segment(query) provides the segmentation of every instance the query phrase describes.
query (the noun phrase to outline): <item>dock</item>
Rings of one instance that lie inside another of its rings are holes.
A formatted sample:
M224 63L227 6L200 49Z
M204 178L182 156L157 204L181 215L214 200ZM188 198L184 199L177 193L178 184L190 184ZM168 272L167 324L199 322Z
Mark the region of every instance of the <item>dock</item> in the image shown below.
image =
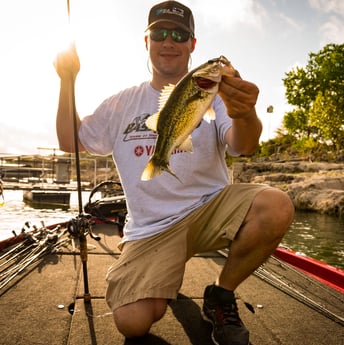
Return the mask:
M0 345L7 345L120 345L138 344L149 345L211 345L211 325L202 320L201 311L203 300L203 293L205 286L213 283L225 260L219 253L206 253L195 256L187 263L184 281L177 299L171 302L164 318L155 324L148 335L141 339L127 340L115 329L111 313L105 301L105 291L106 287L105 276L108 268L119 255L117 244L120 238L114 225L96 225L93 232L102 238L98 243L88 236L88 278L91 300L85 304L82 266L79 255L69 247L55 254L48 255L10 288L0 296ZM236 291L240 316L250 332L250 345L344 345L344 326L336 322L267 283L255 275L251 275ZM250 303L256 309L254 314L245 307L244 302ZM338 307L344 311L343 305Z

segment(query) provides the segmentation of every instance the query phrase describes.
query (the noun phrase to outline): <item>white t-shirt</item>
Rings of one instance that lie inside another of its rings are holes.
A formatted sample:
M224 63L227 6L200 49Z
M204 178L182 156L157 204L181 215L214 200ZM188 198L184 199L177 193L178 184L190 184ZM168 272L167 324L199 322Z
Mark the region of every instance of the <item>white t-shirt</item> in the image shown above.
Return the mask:
M170 158L170 167L182 182L170 174L165 172L149 181L141 181L141 174L154 150L156 134L145 127L146 118L157 111L158 107L159 92L152 88L149 82L145 82L140 85L125 90L105 100L96 110L93 115L85 117L82 121L79 133L81 142L88 152L93 154L104 155L112 154L126 195L128 212L123 241L134 240L154 235L165 230L214 196L229 183L228 171L224 158L227 147L224 141L225 134L231 125L231 120L226 113L226 109L220 97L216 96L213 106L216 113L216 120L209 123L203 120L199 126L192 132L193 153L183 152L177 149Z

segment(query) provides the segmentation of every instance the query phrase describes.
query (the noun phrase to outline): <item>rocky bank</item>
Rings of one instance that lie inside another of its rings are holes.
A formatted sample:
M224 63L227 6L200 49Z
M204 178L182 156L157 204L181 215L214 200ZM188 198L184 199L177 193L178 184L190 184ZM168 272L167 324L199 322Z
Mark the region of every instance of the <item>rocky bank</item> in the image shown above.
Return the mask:
M332 215L340 217L344 217L344 163L337 163L294 161L285 161L283 162L236 162L232 164L231 171L233 183L245 182L262 183L277 187L287 192L293 201L296 209L311 211Z

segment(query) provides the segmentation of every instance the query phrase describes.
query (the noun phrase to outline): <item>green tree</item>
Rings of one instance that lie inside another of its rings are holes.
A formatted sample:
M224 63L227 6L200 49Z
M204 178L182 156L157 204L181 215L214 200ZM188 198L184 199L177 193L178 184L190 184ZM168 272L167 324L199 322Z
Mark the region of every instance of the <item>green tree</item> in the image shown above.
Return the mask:
M309 137L311 130L307 115L305 114L307 114L304 110L300 109L295 109L295 110L285 113L283 120L283 123L284 127L287 131L287 133L292 134L294 138L298 139L302 139L304 137Z
M343 111L338 111L338 107L337 104L339 103L333 95L329 91L325 91L325 95L320 91L317 96L313 106L310 110L309 115L309 120L312 125L318 129L317 137L322 141L329 142L333 145L335 150L339 150L339 149L344 147L344 130ZM344 109L343 105L340 109Z
M286 97L289 103L296 108L286 114L283 123L285 130L297 139L310 138L321 140L331 141L337 149L343 145L344 115L344 44L328 44L322 50L317 53L310 53L308 64L304 67L297 67L288 72L283 80L286 90Z

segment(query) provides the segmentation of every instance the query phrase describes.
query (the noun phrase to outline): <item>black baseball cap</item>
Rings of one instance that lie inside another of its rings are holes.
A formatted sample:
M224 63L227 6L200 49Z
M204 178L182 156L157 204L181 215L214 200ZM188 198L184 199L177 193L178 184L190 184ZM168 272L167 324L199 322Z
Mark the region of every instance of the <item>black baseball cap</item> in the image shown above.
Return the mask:
M184 5L176 1L166 1L156 5L152 7L149 13L147 30L151 28L157 24L161 22L169 22L177 25L183 29L189 32L194 36L194 20L193 15L190 9Z

